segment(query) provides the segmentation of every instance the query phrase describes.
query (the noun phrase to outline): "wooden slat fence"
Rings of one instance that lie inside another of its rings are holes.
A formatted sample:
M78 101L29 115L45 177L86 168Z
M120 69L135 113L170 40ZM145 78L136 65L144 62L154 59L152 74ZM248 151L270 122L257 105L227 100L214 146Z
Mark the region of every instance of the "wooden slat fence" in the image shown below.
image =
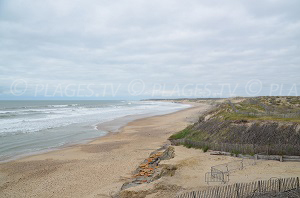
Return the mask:
M229 172L227 173L233 172L237 170L241 170L246 167L256 165L256 163L257 163L255 159L241 159L243 160L238 160L222 164L216 165L211 167L211 172Z
M176 198L246 198L265 193L277 193L286 191L296 189L300 190L299 184L299 177L295 177L293 178L285 178L275 179L271 178L270 180L262 180L250 183L237 183L232 185L222 186L213 187L207 190L201 191L195 191L187 192L177 195Z
M225 184L225 183L229 181L229 175L228 173L218 172L207 172L205 175L205 183L206 181L209 185L210 182L221 182Z
M290 145L286 144L276 145L265 145L245 144L241 144L219 143L213 143L201 141L194 141L186 139L182 139L172 140L171 138L170 142L171 140L172 145L190 145L193 147L203 148L207 147L212 150L236 153L245 154L251 154L264 153L268 155L281 155L300 156L300 146L298 145Z
M205 176L205 183L206 181L209 185L210 182L220 182L225 183L229 181L229 179L230 173L231 173L237 170L241 170L246 167L249 166L256 165L256 163L257 163L255 159L241 159L243 160L238 160L227 163L221 164L214 166L211 167L211 171L206 173Z

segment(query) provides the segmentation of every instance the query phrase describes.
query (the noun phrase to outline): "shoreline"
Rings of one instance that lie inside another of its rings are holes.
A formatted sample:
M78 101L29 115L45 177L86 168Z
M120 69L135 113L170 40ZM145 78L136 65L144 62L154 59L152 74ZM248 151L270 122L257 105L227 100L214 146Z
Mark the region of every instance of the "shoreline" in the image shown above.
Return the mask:
M14 156L10 156L6 158L0 160L0 165L3 163L11 162L16 160L20 160L27 157L31 157L32 156L45 154L49 152L53 152L61 150L70 148L74 146L78 146L91 143L92 142L107 136L109 135L113 135L113 133L118 133L122 127L126 126L127 124L136 120L144 119L149 118L155 116L166 115L174 113L188 109L193 107L193 104L188 104L192 106L186 108L177 110L169 113L170 112L161 112L157 114L155 113L149 113L130 115L125 116L101 123L94 124L95 130L102 131L106 133L106 134L97 137L91 138L86 139L75 142L62 145L57 147L49 148L44 149L39 151L33 151L27 154L22 154ZM185 103L180 103L183 104L187 104Z
M211 105L203 104L195 104L195 106L167 114L143 118L134 120L119 128L118 132L113 132L84 144L78 144L69 146L65 148L31 156L27 156L19 159L3 163L0 163L0 193L5 197L26 197L35 196L46 197L50 196L57 197L93 197L102 194L108 195L113 191L117 191L124 182L124 178L130 177L131 173L141 161L149 155L149 153L163 145L171 134L183 129L194 119L198 118L199 112L203 112L209 109ZM23 192L26 192L26 196L21 196ZM41 189L47 189L51 191L46 190L41 191Z
M181 112L197 107L197 104L195 103L181 103L190 105L189 107L171 112L160 114L144 114L132 115L126 116L119 118L106 122L97 124L96 126L97 130L101 130L106 132L108 133L103 136L95 138L87 143L87 144L97 140L104 137L115 134L122 133L123 128L127 126L129 124L133 122L140 121L151 118L155 117L166 116L174 114Z
M159 116L168 115L178 112L183 111L190 108L193 108L195 104L187 104L191 106L185 108L170 112L162 112L158 114L156 113L147 113L143 114L129 115L109 121L101 123L96 124L95 126L97 130L104 131L108 133L112 133L119 132L121 128L127 125L128 123L139 120L144 119L150 118L155 116ZM105 137L107 134L106 135L97 138ZM94 138L94 139L98 139L96 138ZM181 103L184 104L186 103Z

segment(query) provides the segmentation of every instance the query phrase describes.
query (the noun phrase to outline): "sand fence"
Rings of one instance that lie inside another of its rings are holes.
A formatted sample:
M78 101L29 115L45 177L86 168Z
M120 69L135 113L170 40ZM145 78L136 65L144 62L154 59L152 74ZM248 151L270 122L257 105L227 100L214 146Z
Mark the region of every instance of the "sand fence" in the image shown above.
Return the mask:
M211 167L211 172L207 172L205 175L205 183L206 181L209 185L209 182L218 182L227 183L229 180L230 173L235 172L233 171L241 170L248 166L252 166L257 164L257 161L254 159L241 159L243 160L238 160L227 163L221 164L214 166Z
M248 198L268 193L279 193L288 191L295 190L299 191L300 189L299 177L292 178L272 178L268 180L262 180L249 183L238 183L231 185L213 187L203 191L194 191L182 193L177 195L176 198L227 198L225 197L232 198Z

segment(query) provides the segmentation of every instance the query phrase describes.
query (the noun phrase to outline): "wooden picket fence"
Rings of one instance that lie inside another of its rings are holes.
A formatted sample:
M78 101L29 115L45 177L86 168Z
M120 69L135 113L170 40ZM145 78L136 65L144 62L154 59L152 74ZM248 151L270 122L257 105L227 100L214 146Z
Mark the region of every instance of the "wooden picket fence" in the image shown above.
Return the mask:
M231 185L213 187L207 190L201 191L195 191L187 192L177 195L176 198L246 198L261 194L270 193L278 193L296 189L300 190L299 176L294 178L284 178L264 180L248 183L238 183Z

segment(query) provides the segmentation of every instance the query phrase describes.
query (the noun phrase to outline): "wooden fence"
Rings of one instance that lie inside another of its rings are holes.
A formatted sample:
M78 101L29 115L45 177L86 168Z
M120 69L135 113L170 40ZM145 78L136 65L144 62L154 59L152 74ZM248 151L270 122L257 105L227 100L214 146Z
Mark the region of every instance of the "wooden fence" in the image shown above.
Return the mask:
M241 159L243 160L238 160L222 164L216 165L211 167L211 172L216 172L231 173L235 171L244 169L246 167L256 165L257 163L255 159Z
M208 186L210 182L220 182L225 184L225 183L229 182L229 174L230 173L226 172L218 171L218 170L214 172L210 171L212 172L207 172L205 175L205 182L207 182Z
M246 167L249 166L255 165L257 164L256 159L243 159L241 160L234 161L227 163L221 164L214 166L211 167L211 171L206 173L205 176L205 183L206 181L209 185L210 182L218 182L227 183L229 180L230 173L231 173L237 170L241 170Z
M255 155L253 154L263 153L267 155L281 155L300 156L300 146L298 145L289 145L285 144L277 145L267 145L245 144L240 144L218 143L212 143L208 142L194 141L186 139L179 139L175 140L170 140L173 146L174 145L190 145L193 147L204 148L206 147L212 150L219 151L230 152L236 154L248 154Z
M286 178L274 179L258 181L250 183L237 183L232 185L222 186L213 187L207 190L201 191L195 191L187 192L177 195L176 198L233 198L242 198L253 197L251 196L267 193L277 193L284 192L290 190L296 189L300 190L299 176L295 178Z

